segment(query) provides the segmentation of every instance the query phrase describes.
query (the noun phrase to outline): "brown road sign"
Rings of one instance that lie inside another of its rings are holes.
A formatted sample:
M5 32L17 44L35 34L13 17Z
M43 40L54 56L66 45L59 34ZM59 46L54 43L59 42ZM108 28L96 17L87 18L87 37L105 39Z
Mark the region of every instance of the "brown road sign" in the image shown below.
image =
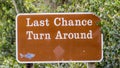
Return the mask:
M102 35L100 31L100 26L96 25L98 24L96 23L100 21L100 18L96 16L92 13L40 13L42 14L35 13L29 14L21 14L17 15L16 20L16 57L19 63L40 63L67 62L98 62L102 60Z

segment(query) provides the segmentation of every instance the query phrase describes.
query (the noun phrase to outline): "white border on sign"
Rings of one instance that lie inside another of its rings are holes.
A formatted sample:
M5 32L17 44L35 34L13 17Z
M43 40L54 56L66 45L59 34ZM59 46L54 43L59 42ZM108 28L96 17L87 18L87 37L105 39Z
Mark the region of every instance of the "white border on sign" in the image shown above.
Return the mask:
M23 62L18 60L18 28L17 27L18 27L17 23L17 19L19 15L45 15L46 14L47 15L56 14L54 15L59 14L57 15L64 14L62 15L67 14L92 14L99 18L100 20L100 17L96 16L94 13L90 12L79 12L81 13L77 12L73 13L69 12L71 13L21 13L17 14L16 18L16 60L20 63L64 63L77 62L101 62L103 58L103 34L101 34L101 49L102 53L101 51L102 55L101 53L101 59L99 60L90 60L76 61L69 60L67 61L25 61Z

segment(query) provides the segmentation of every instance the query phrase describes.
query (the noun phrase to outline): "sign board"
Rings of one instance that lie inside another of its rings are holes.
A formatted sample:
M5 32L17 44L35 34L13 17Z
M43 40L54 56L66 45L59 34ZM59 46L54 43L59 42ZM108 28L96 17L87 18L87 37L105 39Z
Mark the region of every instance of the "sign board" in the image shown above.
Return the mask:
M102 57L102 36L100 30L100 26L96 25L98 24L96 23L100 21L100 18L96 16L92 13L39 13L41 14L36 13L32 13L28 14L21 14L17 15L16 20L16 57L19 63L42 63L67 62L96 62L101 61Z

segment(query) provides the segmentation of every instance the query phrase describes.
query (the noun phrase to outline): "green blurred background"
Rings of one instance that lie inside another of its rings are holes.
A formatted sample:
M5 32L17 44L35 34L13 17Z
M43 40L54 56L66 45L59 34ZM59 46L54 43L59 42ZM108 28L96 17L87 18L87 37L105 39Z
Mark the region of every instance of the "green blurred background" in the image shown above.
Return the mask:
M15 18L17 14L22 13L54 13L75 12L92 12L94 13L101 18L101 22L98 24L101 26L101 30L103 34L104 38L103 39L103 52L104 52L103 56L104 56L102 61L98 63L95 63L96 68L120 68L120 0L0 0L0 68L26 68L26 66L25 64L21 64L16 61L16 57L15 52L16 52L15 35L16 30L15 29ZM37 68L76 68L87 68L87 67L86 63L53 63L45 64L41 63L43 64L34 64L34 67Z

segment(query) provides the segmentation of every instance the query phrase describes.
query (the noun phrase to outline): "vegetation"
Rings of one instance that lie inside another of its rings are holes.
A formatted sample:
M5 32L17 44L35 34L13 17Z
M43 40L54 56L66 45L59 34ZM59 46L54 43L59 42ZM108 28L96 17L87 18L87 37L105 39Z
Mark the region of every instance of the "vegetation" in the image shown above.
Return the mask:
M15 44L15 18L18 13L46 13L53 12L51 13L60 12L93 12L98 16L101 18L101 22L98 24L101 26L101 30L103 34L104 38L103 39L104 43L103 48L104 53L104 57L102 61L98 63L96 63L96 67L99 68L120 68L120 1L118 0L0 0L0 68L8 68L25 68L25 64L20 64L16 61L15 52L16 52L15 49L16 45ZM57 64L34 64L35 68L41 67L46 68L58 68L56 67L65 68L86 68L86 63L63 63Z

